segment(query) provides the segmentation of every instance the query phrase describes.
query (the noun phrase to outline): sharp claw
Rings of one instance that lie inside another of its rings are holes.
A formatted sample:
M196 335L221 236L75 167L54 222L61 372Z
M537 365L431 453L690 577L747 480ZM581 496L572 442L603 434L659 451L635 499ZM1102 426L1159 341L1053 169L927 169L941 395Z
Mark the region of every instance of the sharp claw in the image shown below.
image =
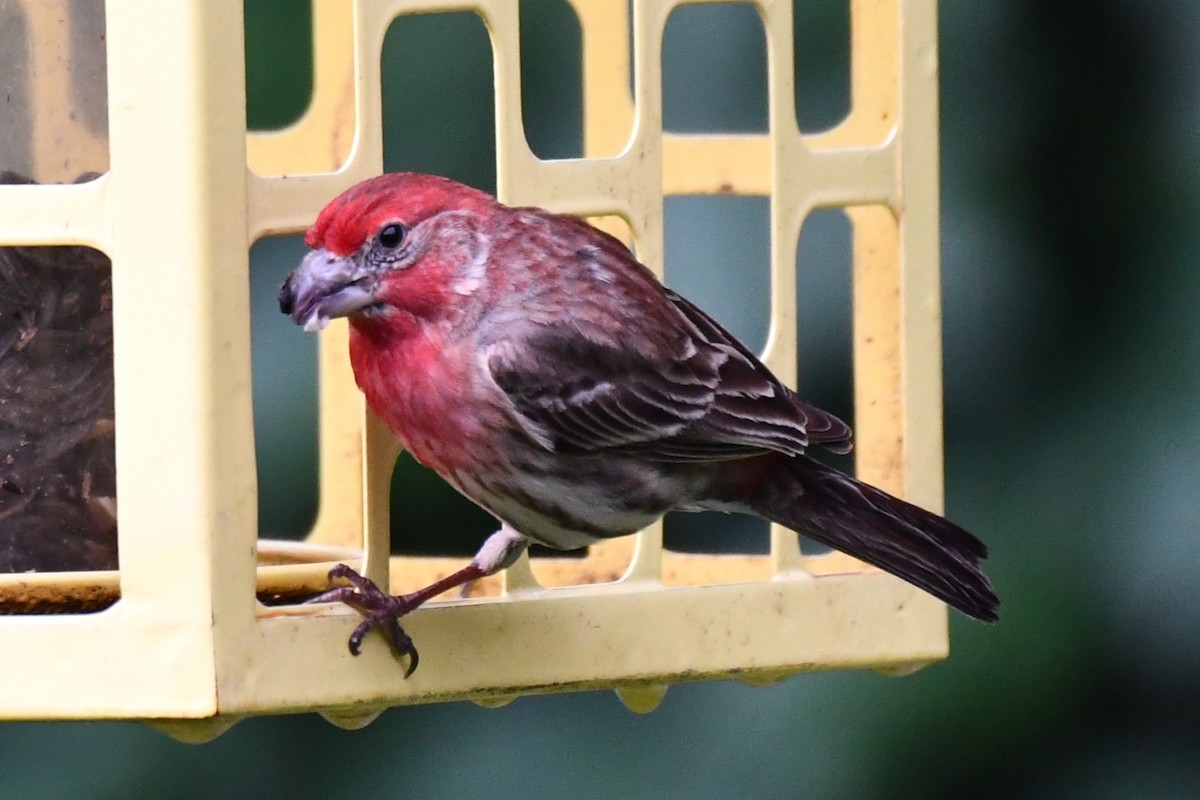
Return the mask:
M345 564L339 563L329 570L328 578L331 583L343 578L357 588L362 589L377 589L374 583L357 572Z
M398 619L412 609L403 599L391 596L371 581L344 564L338 564L329 571L329 581L345 580L352 585L335 587L307 601L308 603L341 602L355 609L365 617L348 638L347 645L350 653L354 656L360 655L363 638L376 627L388 643L391 650L399 658L409 657L409 664L405 673L406 679L413 674L419 662L419 657L412 639L399 624Z
M352 655L357 656L360 654L362 641L365 636L370 630L374 626L375 622L372 617L369 617L358 625L348 640L348 646Z
M315 604L337 602L348 602L354 595L354 591L349 587L335 587L309 599L305 600L305 604Z
M405 672L405 679L409 678L416 671L419 661L419 654L415 647L411 645L411 640L409 640L410 665Z
M409 665L406 670L405 677L409 677L415 670L419 662L419 655L412 639L402 628L395 617L390 617L385 623L381 625L380 630L387 640L393 653L398 657L403 658L406 654L409 658Z

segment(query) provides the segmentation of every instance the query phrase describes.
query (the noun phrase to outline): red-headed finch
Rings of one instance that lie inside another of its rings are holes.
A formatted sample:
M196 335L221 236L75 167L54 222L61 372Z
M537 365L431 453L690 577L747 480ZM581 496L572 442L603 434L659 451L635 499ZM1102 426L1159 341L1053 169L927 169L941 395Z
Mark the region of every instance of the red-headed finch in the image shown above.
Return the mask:
M501 521L467 568L421 591L394 598L343 566L334 573L352 582L319 598L345 601L367 616L349 641L355 653L367 631L378 626L399 653L416 654L397 619L444 590L505 568L531 540L558 549L575 549L604 538L632 534L672 509L750 513L785 526L901 577L978 620L995 621L1000 602L978 564L988 553L982 542L949 521L845 475L805 455L812 444L843 454L850 449L851 430L841 420L801 400L713 319L659 282L619 241L573 216L505 206L487 194L440 177L400 172L362 182L331 201L305 236L310 252L281 288L280 308L308 331L322 328L331 317L349 317L351 366L368 403L415 457Z

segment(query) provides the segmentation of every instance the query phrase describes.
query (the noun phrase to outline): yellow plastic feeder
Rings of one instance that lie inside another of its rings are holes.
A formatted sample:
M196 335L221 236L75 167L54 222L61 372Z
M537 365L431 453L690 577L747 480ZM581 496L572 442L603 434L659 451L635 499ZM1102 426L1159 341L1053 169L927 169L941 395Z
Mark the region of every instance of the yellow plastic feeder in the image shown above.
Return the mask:
M87 5L61 0L11 0L5 8L8 40L23 32L24 49L3 54L31 101L5 122L26 145L24 168L45 185L0 185L0 247L86 245L111 257L119 571L0 574L0 647L6 655L0 714L5 719L144 719L188 741L212 737L244 715L318 711L340 726L359 727L390 705L468 699L490 706L526 694L612 687L635 710L650 710L672 682L732 677L756 684L807 671L852 668L905 672L947 656L947 615L944 605L900 580L839 554L806 557L792 531L773 528L769 556L688 555L663 550L660 527L593 547L585 559L527 559L476 588L476 598L431 603L404 620L422 652L422 667L409 679L381 641L352 658L345 640L360 618L347 607L262 604L257 596L296 597L324 588L328 567L343 560L396 592L410 591L465 564L465 559L391 557L387 496L398 445L366 409L350 373L344 320L320 334L320 511L304 543L257 541L247 247L262 236L303 231L330 198L382 169L380 52L388 26L398 15L453 10L478 12L490 32L494 61L498 194L503 201L625 221L641 260L662 273L663 199L671 195L758 195L771 197L770 330L763 359L785 382L797 382L795 249L802 223L815 208L844 207L852 223L856 467L859 477L935 511L942 503L936 6L932 0L852 2L851 110L839 126L818 135L801 135L794 107L792 0L754 0L768 40L769 133L741 135L664 133L660 44L674 0L569 0L582 28L585 159L540 160L522 132L517 0L313 0L314 93L305 116L283 132L246 131L243 0L115 0ZM79 112L80 82L107 89L107 120ZM68 183L88 169L103 173L90 182Z

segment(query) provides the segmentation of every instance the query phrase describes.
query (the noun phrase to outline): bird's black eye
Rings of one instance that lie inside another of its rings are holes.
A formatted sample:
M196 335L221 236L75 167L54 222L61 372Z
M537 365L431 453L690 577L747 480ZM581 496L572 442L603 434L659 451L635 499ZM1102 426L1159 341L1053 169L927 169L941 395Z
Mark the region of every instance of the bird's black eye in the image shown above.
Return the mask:
M404 226L398 223L387 223L380 231L377 238L380 246L385 249L391 250L399 247L403 240L406 232Z

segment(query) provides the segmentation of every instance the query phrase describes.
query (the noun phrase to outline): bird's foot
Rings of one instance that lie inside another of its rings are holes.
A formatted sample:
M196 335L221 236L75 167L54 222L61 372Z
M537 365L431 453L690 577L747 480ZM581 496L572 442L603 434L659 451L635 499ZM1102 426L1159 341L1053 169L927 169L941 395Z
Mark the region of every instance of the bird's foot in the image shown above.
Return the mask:
M343 602L363 614L365 618L350 636L348 644L352 655L358 655L363 637L373 629L378 628L398 658L410 657L406 677L412 674L418 663L418 654L412 640L399 625L398 619L440 594L472 582L510 564L526 545L524 537L504 527L486 541L478 556L466 566L411 594L392 596L346 565L338 564L329 573L329 581L346 580L350 585L333 588L307 602Z
M387 641L393 653L400 659L408 657L409 663L405 673L406 679L416 670L420 657L412 639L399 624L399 618L409 613L421 604L425 598L419 593L395 596L378 587L375 582L361 575L347 565L339 564L330 570L329 579L331 583L342 579L351 585L335 587L305 602L310 603L342 602L356 610L365 617L349 637L348 644L349 651L355 656L359 655L363 638L373 629L377 628Z

